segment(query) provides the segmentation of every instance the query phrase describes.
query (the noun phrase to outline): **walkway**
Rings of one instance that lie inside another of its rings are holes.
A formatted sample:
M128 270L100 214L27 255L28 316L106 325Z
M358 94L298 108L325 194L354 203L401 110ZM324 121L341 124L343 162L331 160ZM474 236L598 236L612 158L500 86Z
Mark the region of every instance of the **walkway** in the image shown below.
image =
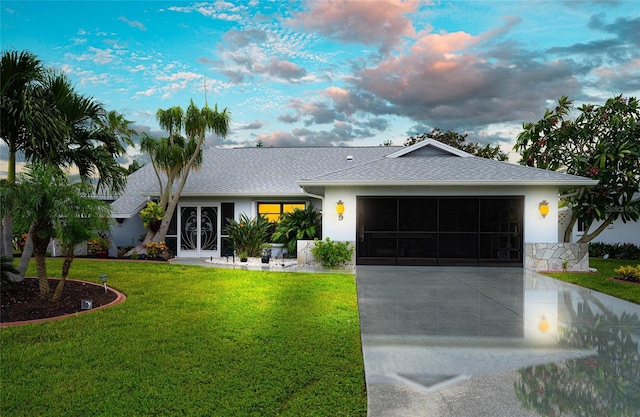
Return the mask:
M605 410L601 415L640 416L640 367L638 363L638 343L640 339L640 306L517 268L435 267L358 267L356 274L368 399L369 417L452 416L458 417L471 416L512 417L541 415L531 410L522 409L525 402L548 411L565 405L577 415L591 415L586 410ZM607 338L606 349L599 354L584 340L597 334ZM627 361L627 365L609 360L605 355L616 348ZM587 395L577 402L577 395L597 392L593 399ZM615 372L610 379L599 368ZM580 373L580 384L573 384Z

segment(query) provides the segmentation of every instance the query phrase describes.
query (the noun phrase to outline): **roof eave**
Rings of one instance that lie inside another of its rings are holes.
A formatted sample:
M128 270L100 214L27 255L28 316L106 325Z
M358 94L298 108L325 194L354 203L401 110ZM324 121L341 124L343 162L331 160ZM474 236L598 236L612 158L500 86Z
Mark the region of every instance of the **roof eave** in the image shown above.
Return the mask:
M390 181L368 180L354 181L347 180L328 181L299 181L298 185L304 188L311 187L344 186L372 186L387 187L408 186L412 187L421 186L520 186L547 186L574 187L593 186L597 184L598 180L564 180L560 181L548 180L536 180L520 181L516 180L500 181L499 180L493 181L480 180L476 181Z

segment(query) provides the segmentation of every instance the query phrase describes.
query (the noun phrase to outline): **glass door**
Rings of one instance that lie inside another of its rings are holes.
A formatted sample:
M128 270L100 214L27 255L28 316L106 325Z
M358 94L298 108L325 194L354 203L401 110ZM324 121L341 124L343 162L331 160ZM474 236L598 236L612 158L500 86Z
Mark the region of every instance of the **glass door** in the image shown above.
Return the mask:
M179 252L178 256L193 257L200 257L219 256L219 251L218 244L219 240L218 231L218 206L190 205L192 206L181 206L179 211L180 217L179 222L180 226L179 247Z

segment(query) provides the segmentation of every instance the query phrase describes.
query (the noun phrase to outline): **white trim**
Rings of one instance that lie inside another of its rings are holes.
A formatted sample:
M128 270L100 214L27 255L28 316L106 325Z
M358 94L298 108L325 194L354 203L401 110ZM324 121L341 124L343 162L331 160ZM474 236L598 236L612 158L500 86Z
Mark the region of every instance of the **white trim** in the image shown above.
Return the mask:
M421 141L390 154L384 157L389 158L397 158L412 152L423 147L427 146L431 146L456 156L463 157L474 157L474 155L468 153L456 148L433 139L427 139L422 141Z
M215 202L205 202L200 201L196 202L187 202L179 203L176 208L178 211L176 214L176 238L177 242L176 253L177 257L219 257L221 252L222 237L221 224L221 203L217 201ZM196 250L181 250L182 226L182 207L195 207L197 210L198 225L197 227L198 233L197 237ZM202 207L216 208L216 242L217 240L216 250L210 251L205 251L201 250L201 232L201 219L200 215Z

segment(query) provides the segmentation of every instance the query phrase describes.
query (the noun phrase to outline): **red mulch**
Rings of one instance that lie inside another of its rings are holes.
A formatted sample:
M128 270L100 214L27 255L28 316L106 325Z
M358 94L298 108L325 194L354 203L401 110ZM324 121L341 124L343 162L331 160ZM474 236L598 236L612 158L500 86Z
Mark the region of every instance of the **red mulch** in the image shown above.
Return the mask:
M34 278L25 278L22 282L16 283L9 289L3 289L0 295L0 322L4 323L49 318L84 311L81 304L83 300L92 300L92 309L108 304L117 298L117 294L110 290L105 294L104 287L79 281L66 281L60 300L55 302L40 299L38 281ZM53 293L59 281L50 279L49 284Z

